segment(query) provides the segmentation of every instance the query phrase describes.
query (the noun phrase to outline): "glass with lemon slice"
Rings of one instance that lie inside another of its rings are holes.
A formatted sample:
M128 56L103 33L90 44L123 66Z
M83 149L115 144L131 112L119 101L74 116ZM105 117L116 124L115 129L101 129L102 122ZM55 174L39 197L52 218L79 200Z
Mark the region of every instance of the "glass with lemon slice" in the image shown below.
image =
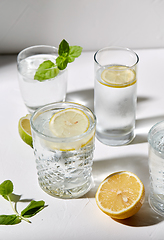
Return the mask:
M97 119L96 136L102 143L113 146L124 145L130 142L134 137L135 122L136 110L136 101L137 79L137 66L139 59L137 54L131 50L126 48L112 47L107 47L96 52L94 56L94 62L95 68L94 72L95 76L94 101L94 109Z
M81 196L88 192L92 186L93 183L92 178L92 169L95 133L96 121L95 116L89 108L79 104L67 102L57 102L59 103L50 104L40 108L33 114L30 121L31 125L33 142L34 154L36 158L37 171L39 184L44 191L53 196L61 198L76 198Z

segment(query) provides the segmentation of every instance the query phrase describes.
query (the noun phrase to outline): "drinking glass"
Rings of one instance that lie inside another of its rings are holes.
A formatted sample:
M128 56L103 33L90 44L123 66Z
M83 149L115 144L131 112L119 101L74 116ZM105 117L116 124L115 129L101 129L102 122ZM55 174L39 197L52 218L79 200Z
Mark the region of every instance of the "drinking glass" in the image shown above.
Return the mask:
M51 60L54 64L58 55L58 49L52 46L44 45L38 45L30 47L23 50L18 54L17 61L18 76L21 95L27 108L30 113L34 112L38 107L51 103L61 101L65 101L66 96L67 82L68 75L66 69L58 72L60 73L57 76L43 81L34 80L34 76L40 64L47 60ZM48 70L50 69L45 69Z
M55 103L46 105L40 108L34 112L31 118L31 124L33 143L34 153L36 160L36 164L39 184L44 191L53 196L61 198L76 198L81 196L88 192L92 186L93 182L92 173L93 156L95 135L96 119L94 113L88 108L82 105L74 103L66 102ZM53 135L49 128L49 123L52 116L60 111L67 109L75 109L75 108L83 112L87 116L89 123L88 130L82 134L71 137L57 137Z
M153 209L158 213L163 216L164 216L164 121L163 121L154 125L150 130L148 134L149 155L149 164L150 182L150 186L149 203L152 208Z
M94 109L97 120L96 137L104 144L113 146L122 145L129 143L135 137L134 131L135 127L136 105L137 74L137 65L139 61L139 58L137 54L131 50L127 48L115 47L106 47L96 52L94 56L94 76L95 80L94 97Z

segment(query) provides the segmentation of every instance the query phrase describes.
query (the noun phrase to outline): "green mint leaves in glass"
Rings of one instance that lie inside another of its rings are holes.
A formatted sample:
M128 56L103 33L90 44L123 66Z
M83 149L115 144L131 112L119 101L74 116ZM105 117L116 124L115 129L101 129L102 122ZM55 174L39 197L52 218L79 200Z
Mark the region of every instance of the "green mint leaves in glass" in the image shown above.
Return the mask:
M53 78L57 76L60 70L64 70L67 67L68 63L72 63L75 59L76 58L80 56L82 51L82 47L78 46L69 46L69 43L64 39L63 39L60 44L58 50L58 55L59 55L56 59L56 63L51 62L53 61L47 60L40 64L35 74L34 79L39 81L43 81L48 79Z

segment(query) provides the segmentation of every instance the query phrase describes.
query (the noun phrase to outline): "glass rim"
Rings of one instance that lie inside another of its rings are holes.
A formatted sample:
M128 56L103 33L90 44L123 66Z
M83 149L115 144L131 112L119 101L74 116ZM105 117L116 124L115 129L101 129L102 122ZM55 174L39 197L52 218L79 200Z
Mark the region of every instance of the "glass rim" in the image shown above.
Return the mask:
M152 143L153 143L153 137L154 139L153 134L154 136L153 132L158 126L163 125L164 128L164 120L163 120L159 122L158 122L151 127L148 133L148 137L147 137L149 145L150 144L152 148L156 150L160 153L164 153L164 151L159 150L156 146L155 148ZM160 131L156 131L156 133L158 132Z
M57 50L58 50L58 48L54 46L50 45L40 44L42 45L33 45L25 48L21 50L18 54L18 56L22 53L28 50L30 50L36 48L51 48Z
M136 56L136 61L133 65L129 66L125 65L126 67L130 69L134 67L138 64L139 60L139 57L132 49L124 47L110 46L111 47L106 47L102 48L95 52L94 57L95 64L96 63L101 67L105 67L99 63L96 58L97 54L102 51L110 49L113 50L122 50L124 51L133 53L134 56Z
M19 68L18 68L20 61L20 56L25 53L25 52L30 50L42 48L47 49L51 49L55 50L54 53L58 53L58 48L55 47L50 45L32 45L34 46L30 46L25 48L18 53L17 58L17 67L19 72ZM57 66L45 69L46 70L57 68L55 67ZM30 70L36 70L39 68L30 68ZM32 56L36 56L33 54L29 55ZM47 53L43 53L44 54L49 54ZM37 53L37 54L41 54L41 53ZM26 56L24 59L27 58Z
M30 119L30 124L33 131L40 137L52 142L58 142L56 143L67 142L72 142L77 141L90 134L93 129L95 128L96 124L96 117L92 110L89 108L79 103L69 102L65 101L63 102L58 102L47 104L43 106L38 108L32 115ZM55 107L58 107L59 110L67 109L62 105L72 105L72 107L75 107L87 110L91 115L91 117L93 120L91 127L89 127L87 131L79 135L71 137L59 138L60 137L51 136L44 134L35 127L33 123L35 119L38 116L45 112L46 112L50 111L54 109L55 111Z

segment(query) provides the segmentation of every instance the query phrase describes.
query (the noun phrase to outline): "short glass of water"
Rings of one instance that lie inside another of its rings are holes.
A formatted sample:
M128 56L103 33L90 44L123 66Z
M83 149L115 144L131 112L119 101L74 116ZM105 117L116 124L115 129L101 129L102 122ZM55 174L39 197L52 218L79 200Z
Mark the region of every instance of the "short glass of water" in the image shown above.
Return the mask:
M131 50L126 48L112 47L108 47L100 50L95 53L94 58L94 75L95 79L94 98L94 110L97 118L96 137L104 144L113 146L122 145L129 143L134 137L135 122L136 110L136 99L137 77L137 66L139 59L138 55Z
M33 143L34 153L36 159L36 163L39 185L45 192L53 196L61 198L76 198L81 196L88 192L93 185L92 171L93 157L95 135L96 119L94 113L88 108L79 104L67 102L60 102L46 105L34 112L31 118L31 123Z
M154 125L150 130L148 134L149 152L149 164L150 182L150 186L149 203L152 208L153 209L159 214L163 216L164 216L164 121L163 121Z
M17 61L18 77L21 95L27 108L30 113L34 112L38 107L51 103L55 102L64 101L66 96L67 80L68 74L66 69L64 70L60 71L54 66L56 62L56 58L58 57L58 50L56 47L45 45L37 45L35 46L29 47L23 50L18 54ZM39 66L46 61L51 61L51 63L43 67L47 69L41 69L41 74L40 79L35 75L37 71Z

